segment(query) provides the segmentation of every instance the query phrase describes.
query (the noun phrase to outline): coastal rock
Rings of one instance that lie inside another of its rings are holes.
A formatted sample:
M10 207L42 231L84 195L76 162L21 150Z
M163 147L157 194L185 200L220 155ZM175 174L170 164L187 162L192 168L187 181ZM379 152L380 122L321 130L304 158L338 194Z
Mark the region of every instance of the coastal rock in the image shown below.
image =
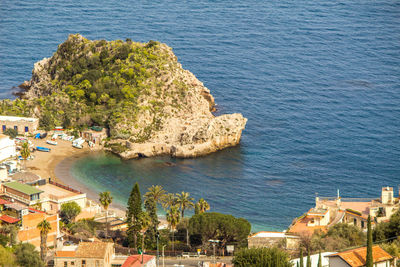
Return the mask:
M148 43L135 43L129 40L123 42L119 40L107 42L103 40L91 41L78 34L69 37L58 49L51 58L47 58L35 63L28 89L23 98L30 102L41 98L40 107L32 105L32 112L39 117L73 125L100 125L109 127L110 139L104 147L125 159L163 155L186 158L202 156L238 144L247 121L241 114L227 114L214 117L215 104L214 99L209 90L189 71L182 68L171 48L164 44L152 41ZM53 110L57 111L50 115L45 113Z

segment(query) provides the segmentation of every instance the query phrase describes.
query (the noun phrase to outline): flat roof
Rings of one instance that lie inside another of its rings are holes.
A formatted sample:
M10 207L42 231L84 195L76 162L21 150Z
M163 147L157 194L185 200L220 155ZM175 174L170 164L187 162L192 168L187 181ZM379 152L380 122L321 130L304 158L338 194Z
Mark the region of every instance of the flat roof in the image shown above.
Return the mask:
M10 183L5 183L4 186L8 187L17 191L21 192L25 194L30 195L41 193L44 192L32 186L20 183L21 182L8 182Z
M47 197L51 195L55 196L58 198L64 198L79 195L79 193L76 193L71 191L52 184L46 184L44 185L38 186L39 189L43 191L43 196Z
M1 120L6 121L18 121L23 120L27 121L32 122L38 121L38 118L28 117L9 116L0 116L0 122Z

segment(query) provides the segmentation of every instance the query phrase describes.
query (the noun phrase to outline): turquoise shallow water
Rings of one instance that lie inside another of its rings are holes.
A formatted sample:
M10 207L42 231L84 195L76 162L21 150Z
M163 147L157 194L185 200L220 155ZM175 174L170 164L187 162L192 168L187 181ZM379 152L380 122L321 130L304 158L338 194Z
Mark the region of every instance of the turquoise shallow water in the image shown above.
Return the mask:
M209 88L216 99L221 113L242 112L249 120L240 146L197 159L184 160L164 158L122 162L117 158L101 155L91 155L75 164L71 171L77 179L100 190L111 190L119 202L125 203L129 191L135 181L140 181L142 190L152 184L161 184L172 192L189 191L197 198L206 197L215 210L245 217L253 223L254 230L267 229L285 229L294 217L299 215L313 205L315 191L325 195L335 195L338 187L344 197L377 197L381 186L397 186L400 181L400 2L388 0L367 1L363 0L347 1L205 1L105 1L101 0L63 1L19 1L1 0L0 5L0 97L10 97L12 87L29 79L34 62L51 55L68 34L78 32L92 39L131 39L139 41L158 40L171 46L185 68L189 69ZM162 161L171 161L177 164L168 168Z

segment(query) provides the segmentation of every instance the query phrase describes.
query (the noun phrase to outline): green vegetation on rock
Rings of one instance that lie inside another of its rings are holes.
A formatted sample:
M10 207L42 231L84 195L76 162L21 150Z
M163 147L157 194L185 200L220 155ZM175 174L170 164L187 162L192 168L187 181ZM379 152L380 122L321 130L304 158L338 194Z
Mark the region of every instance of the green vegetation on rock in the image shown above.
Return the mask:
M187 86L182 80L173 78L168 92L164 90L165 79L171 78L170 73L178 67L176 58L167 46L154 41L146 43L137 43L129 40L125 42L120 40L112 41L99 40L91 41L78 34L70 36L64 43L60 44L57 50L50 59L45 59L37 63L34 68L30 87L22 99L10 100L2 100L0 106L0 114L7 115L30 116L35 115L40 118L40 126L45 129L51 129L56 126L83 128L89 126L98 125L110 128L112 137L126 139L130 138L134 141L143 142L149 138L152 131L160 128L162 117L163 97L168 96L172 97L171 102L179 103L186 94ZM125 127L121 129L112 127L121 123L137 124L135 118L137 113L151 111L152 123L134 135ZM141 102L146 97L146 103Z

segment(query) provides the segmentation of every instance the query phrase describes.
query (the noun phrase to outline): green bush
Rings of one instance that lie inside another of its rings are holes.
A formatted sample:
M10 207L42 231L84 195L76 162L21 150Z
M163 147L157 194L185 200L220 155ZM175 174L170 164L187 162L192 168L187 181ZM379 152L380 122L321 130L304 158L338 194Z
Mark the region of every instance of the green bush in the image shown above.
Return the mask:
M13 139L18 135L18 131L12 128L7 128L4 132L4 134L9 136L12 140Z
M293 266L287 253L277 248L252 248L250 249L243 249L235 253L235 255L232 261L235 267L250 267L248 266L255 267L291 267Z

